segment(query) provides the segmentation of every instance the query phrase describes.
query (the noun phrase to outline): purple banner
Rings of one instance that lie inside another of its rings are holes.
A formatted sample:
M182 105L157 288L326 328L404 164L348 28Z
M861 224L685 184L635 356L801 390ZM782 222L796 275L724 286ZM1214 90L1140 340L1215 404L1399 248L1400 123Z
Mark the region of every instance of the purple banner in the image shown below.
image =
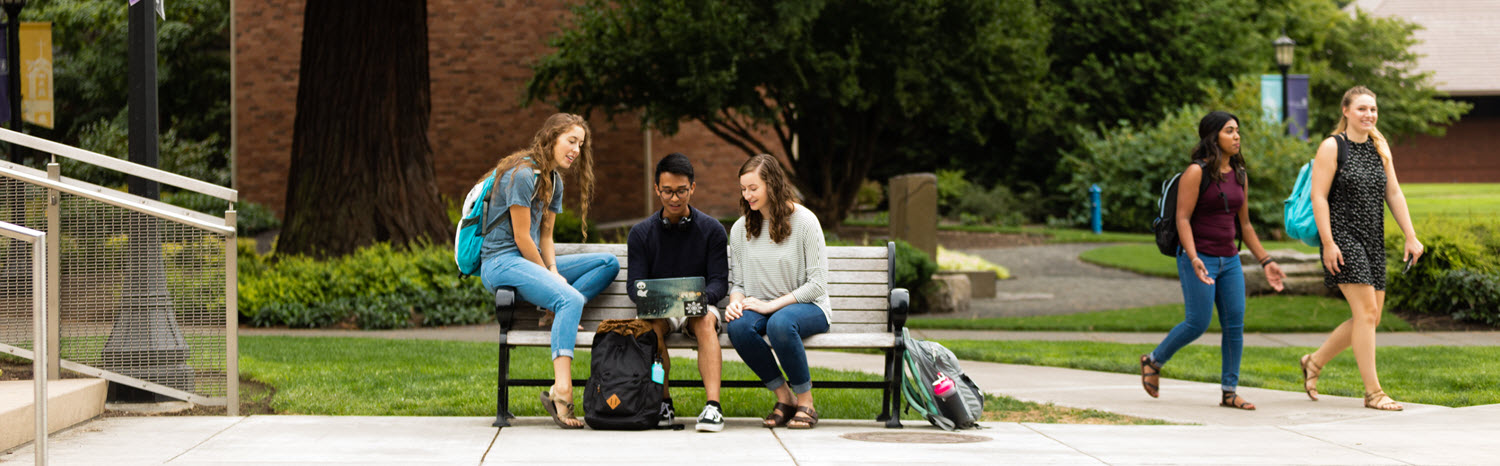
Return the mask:
M1287 90L1289 129L1289 134L1300 138L1305 141L1308 137L1307 125L1308 121L1309 84L1307 75L1288 75Z

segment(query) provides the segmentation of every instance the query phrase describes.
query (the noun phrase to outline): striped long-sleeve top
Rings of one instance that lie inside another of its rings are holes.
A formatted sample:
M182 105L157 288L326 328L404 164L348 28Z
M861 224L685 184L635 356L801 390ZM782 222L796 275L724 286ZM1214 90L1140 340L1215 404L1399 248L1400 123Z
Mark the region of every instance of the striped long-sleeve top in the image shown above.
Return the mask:
M791 233L782 243L774 243L770 237L770 221L762 222L762 230L756 238L747 238L744 216L735 222L729 234L730 292L769 301L791 293L798 303L810 303L820 307L831 323L831 302L828 292L828 262L822 229L816 215L797 203L790 221Z

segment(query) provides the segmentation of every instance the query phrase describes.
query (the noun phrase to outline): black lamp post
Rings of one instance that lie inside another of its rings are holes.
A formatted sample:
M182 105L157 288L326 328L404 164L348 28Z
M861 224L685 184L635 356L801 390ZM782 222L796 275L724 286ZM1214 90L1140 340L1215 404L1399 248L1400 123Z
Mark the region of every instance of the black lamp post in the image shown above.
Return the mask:
M9 125L11 130L20 132L22 123L21 106L19 44L20 12L26 4L26 0L0 0L0 4L8 16L7 31L7 58L8 96L10 107L10 120ZM11 163L21 163L21 148L13 143L10 158Z
M1275 53L1275 61L1280 70L1282 79L1281 94L1282 121L1284 122L1290 115L1288 100L1289 91L1288 72L1293 63L1296 42L1285 35L1284 30L1282 35L1273 41Z

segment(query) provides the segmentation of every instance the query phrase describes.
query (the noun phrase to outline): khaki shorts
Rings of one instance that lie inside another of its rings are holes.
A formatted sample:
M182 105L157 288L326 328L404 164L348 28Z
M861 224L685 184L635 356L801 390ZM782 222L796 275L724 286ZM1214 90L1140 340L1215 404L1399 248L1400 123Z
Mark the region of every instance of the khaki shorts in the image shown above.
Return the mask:
M669 333L680 332L689 337L695 339L696 337L691 326L687 325L689 317L674 317L665 319L669 322ZM722 334L724 329L723 320L721 312L715 305L706 305L707 316L712 316L715 321L715 328L716 334Z

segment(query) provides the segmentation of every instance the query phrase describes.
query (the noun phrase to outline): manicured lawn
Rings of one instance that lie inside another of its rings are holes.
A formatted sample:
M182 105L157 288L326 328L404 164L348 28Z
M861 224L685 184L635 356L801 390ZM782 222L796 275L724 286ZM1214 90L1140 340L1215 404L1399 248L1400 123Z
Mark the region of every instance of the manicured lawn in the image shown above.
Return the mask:
M1406 199L1414 221L1419 223L1423 217L1436 215L1462 219L1477 217L1494 217L1500 214L1500 183L1403 183L1401 187ZM1385 216L1388 229L1395 226L1393 218L1387 209Z
M1381 347L1377 353L1382 388L1396 400L1453 407L1500 404L1500 347ZM1005 363L1061 367L1132 374L1139 374L1138 356L1152 350L1153 345L1086 342L990 341L943 341L960 359ZM1241 386L1301 392L1302 381L1297 358L1315 348L1245 347L1239 382ZM1162 371L1165 377L1211 383L1219 382L1220 350L1217 346L1189 345L1178 352ZM1320 393L1359 398L1363 396L1363 386L1351 352L1346 351L1326 365L1319 382Z
M913 318L907 322L907 327L925 329L1023 330L1042 331L1104 331L1127 332L1167 332L1184 317L1184 307L1181 303L1120 310L1046 316L967 319L935 318ZM1351 316L1348 306L1343 300L1321 297L1299 296L1258 296L1247 299L1246 316L1246 330L1252 332L1328 332ZM1381 321L1381 331L1412 331L1410 325L1387 310ZM1214 319L1209 331L1218 332L1218 319Z
M398 340L355 338L241 336L240 374L275 388L270 407L280 414L452 416L494 416L496 386L496 349L494 344L424 340ZM1156 424L1160 421L1018 401L1004 396L991 396L986 406L986 420L1104 424ZM876 390L817 389L816 396L820 417L834 419L873 419L880 410L880 395ZM721 395L726 416L762 418L774 402L769 392L762 389L725 389ZM520 348L512 353L512 375L518 378L548 378L552 376L546 348ZM541 387L511 387L511 411L518 416L546 416L537 399ZM672 390L679 417L695 417L704 403L702 388L681 388ZM880 380L874 374L813 368L813 380ZM695 359L673 358L674 378L698 379ZM725 378L754 379L753 373L741 363L725 363ZM587 377L589 352L583 351L573 363L574 378ZM902 419L917 426L927 424L913 411ZM575 387L575 402L582 417L582 387Z
M271 405L277 413L340 415L485 416L495 415L497 349L494 344L450 341L291 337L242 337L241 342L241 373L277 389ZM880 412L880 395L872 390L822 389L817 394L819 413L827 418L872 419ZM722 403L728 417L762 417L774 402L769 391L761 389L724 389ZM551 368L547 348L519 348L512 352L512 378L551 378ZM511 387L510 410L517 416L545 416L537 397L542 387ZM695 416L704 403L702 389L683 389L672 392L680 416ZM878 376L863 373L814 369L813 380L879 380ZM674 378L697 378L695 360L673 357ZM725 378L754 379L753 373L743 364L725 363ZM588 377L589 353L581 350L573 365L574 378ZM575 387L575 402L582 417L582 387Z
M1154 243L1150 244L1128 244L1100 247L1083 252L1079 256L1080 260L1097 265L1127 270L1147 275L1169 278L1178 278L1176 259L1161 254ZM1262 244L1269 251L1284 249L1294 249L1301 252L1317 254L1319 250L1297 241L1269 241Z

